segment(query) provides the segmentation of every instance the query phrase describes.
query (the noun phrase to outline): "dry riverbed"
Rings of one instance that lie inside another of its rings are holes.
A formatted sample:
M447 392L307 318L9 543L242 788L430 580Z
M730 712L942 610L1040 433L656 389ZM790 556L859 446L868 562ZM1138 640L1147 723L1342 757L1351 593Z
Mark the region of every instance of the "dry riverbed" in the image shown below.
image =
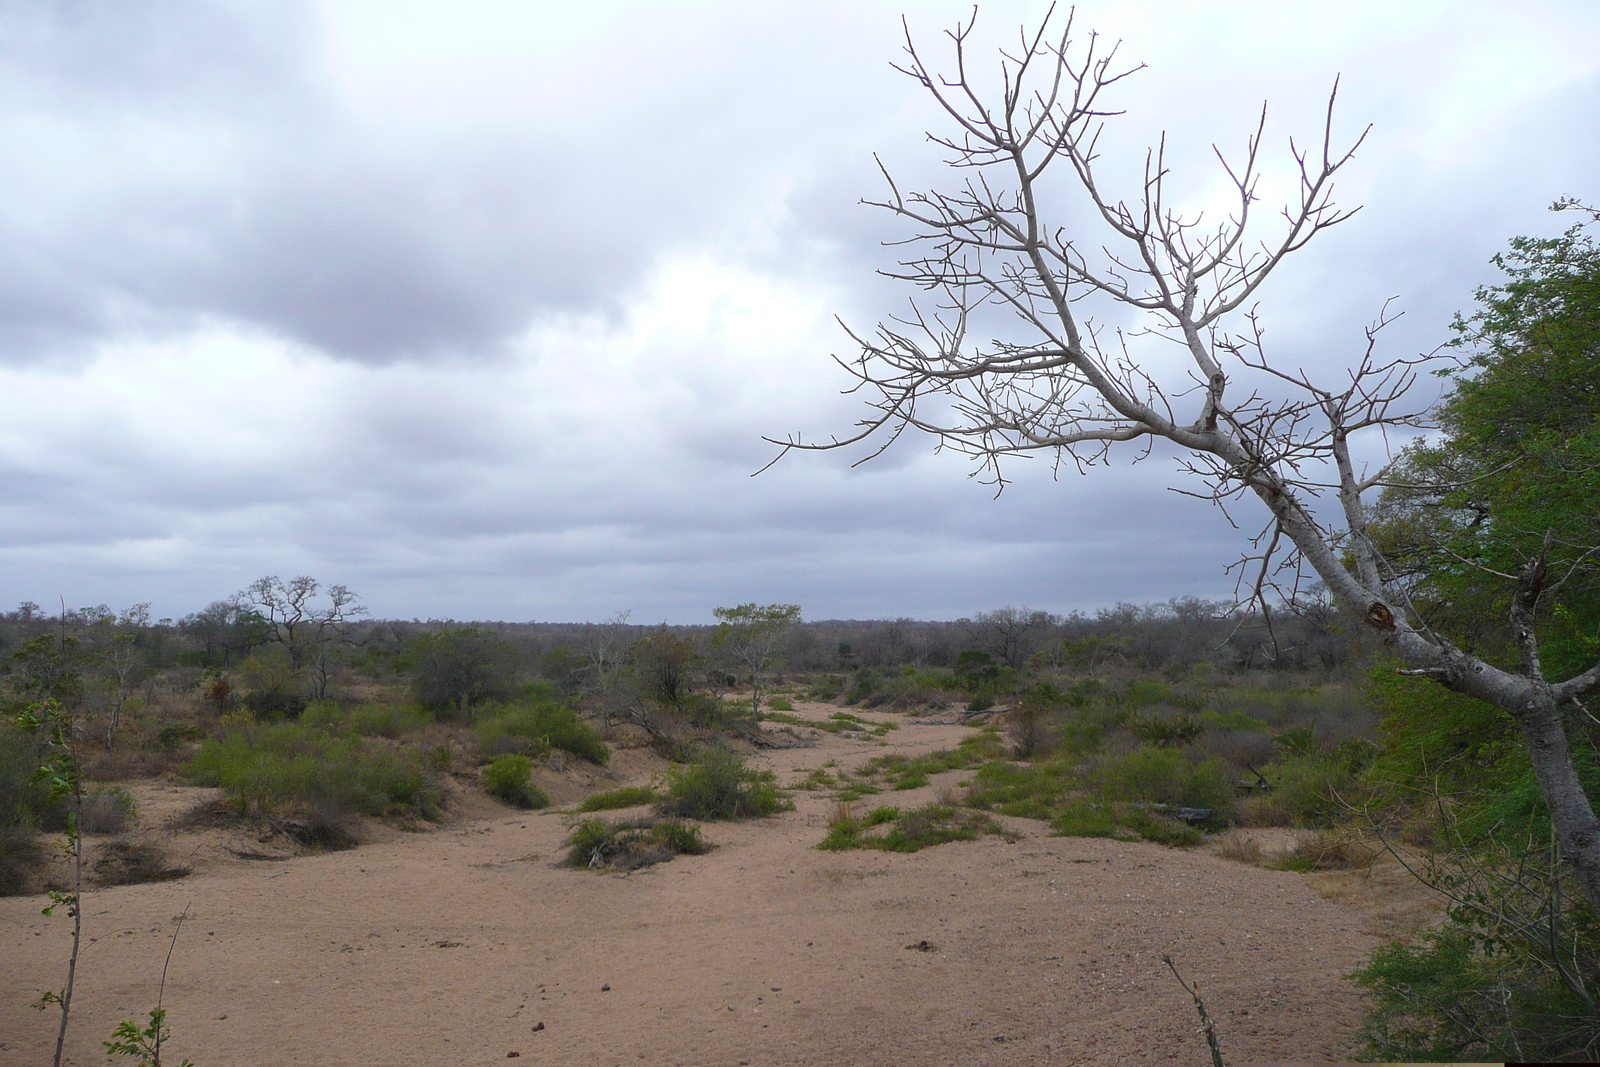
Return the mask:
M99 1045L116 1023L152 1007L175 915L190 912L172 959L165 998L174 1035L163 1057L202 1065L413 1065L521 1063L558 1065L1161 1064L1207 1062L1191 1003L1159 960L1165 953L1202 986L1231 1061L1343 1059L1362 1012L1359 995L1342 979L1376 943L1382 920L1357 891L1338 904L1318 893L1314 878L1234 863L1207 851L1050 836L1045 823L1002 819L1012 833L906 853L817 851L835 803L824 794L796 791L797 811L765 820L704 827L714 850L623 875L559 869L566 815L509 811L481 800L443 827L408 833L379 827L362 848L284 859L239 859L240 843L221 831L167 832L162 844L194 872L180 881L93 891L85 896L86 937L67 1059L78 1065L107 1063ZM0 899L0 1067L48 1063L56 1016L28 1008L41 989L60 983L68 949L68 919L40 917L40 897ZM966 727L906 722L882 739L819 734L814 745L755 756L786 784L830 759L850 768L874 755L954 747ZM565 776L556 800L647 778L659 763L638 749L618 753L614 775ZM140 788L142 822L154 827L191 805L203 791L153 783ZM947 772L924 788L881 798L906 807L924 803L971 772ZM800 714L821 719L830 708L801 706Z

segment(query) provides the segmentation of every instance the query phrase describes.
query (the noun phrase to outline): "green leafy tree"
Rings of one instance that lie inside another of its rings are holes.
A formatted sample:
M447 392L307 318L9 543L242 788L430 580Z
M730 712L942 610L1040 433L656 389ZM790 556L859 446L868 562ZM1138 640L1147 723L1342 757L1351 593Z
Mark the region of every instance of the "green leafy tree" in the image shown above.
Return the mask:
M1389 559L1410 584L1413 599L1431 621L1485 654L1515 662L1516 644L1495 621L1513 610L1520 573L1533 562L1545 572L1536 618L1539 655L1546 673L1563 676L1579 673L1600 655L1600 348L1600 246L1581 223L1555 238L1518 238L1494 261L1509 277L1504 284L1477 290L1478 311L1457 319L1458 345L1471 351L1439 412L1443 439L1409 450L1381 500L1376 531Z
M719 607L713 610L719 622L711 640L712 646L749 671L752 685L752 724L759 721L760 702L765 686L765 675L776 657L786 632L801 622L801 607L795 604L777 604L759 605L753 602L731 607Z
M472 706L488 701L506 701L515 693L521 658L515 646L500 635L473 627L453 627L418 635L405 642L401 660L413 675L412 691L418 702L436 712L454 710L463 714Z

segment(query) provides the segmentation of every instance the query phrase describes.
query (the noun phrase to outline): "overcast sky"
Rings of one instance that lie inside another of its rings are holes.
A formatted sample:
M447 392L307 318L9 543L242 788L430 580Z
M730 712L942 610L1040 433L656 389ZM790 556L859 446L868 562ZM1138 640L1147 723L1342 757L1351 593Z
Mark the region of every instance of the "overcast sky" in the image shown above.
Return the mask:
M751 479L773 453L761 436L845 431L861 410L829 356L850 349L833 316L867 328L909 295L874 274L901 229L857 200L881 194L873 152L909 186L949 185L924 134L941 116L890 63L900 58L900 13L931 56L970 4L938 2L282 2L91 4L15 0L0 15L0 599L71 606L152 601L155 616L185 615L267 573L349 584L377 616L580 621L632 609L636 621L707 622L712 606L752 600L800 602L808 617L956 617L1010 603L1060 611L1183 595L1228 596L1240 537L1220 514L1165 487L1184 484L1168 458L1052 479L1046 462L1023 463L999 500L956 458L908 437L882 458L852 470L850 455L795 455ZM1115 2L1081 2L1076 18L1149 67L1122 86L1105 156L1113 178L1165 129L1188 203L1216 191L1211 143L1236 153L1267 100L1268 185L1283 178L1289 136L1314 137L1333 77L1341 76L1336 132L1374 131L1337 186L1339 202L1365 210L1290 261L1260 299L1270 345L1285 363L1334 372L1359 350L1362 329L1389 296L1405 317L1383 340L1396 355L1434 348L1512 234L1555 234L1570 220L1543 210L1558 195L1600 201L1600 4L1572 2ZM983 3L977 31L985 61L1045 4Z

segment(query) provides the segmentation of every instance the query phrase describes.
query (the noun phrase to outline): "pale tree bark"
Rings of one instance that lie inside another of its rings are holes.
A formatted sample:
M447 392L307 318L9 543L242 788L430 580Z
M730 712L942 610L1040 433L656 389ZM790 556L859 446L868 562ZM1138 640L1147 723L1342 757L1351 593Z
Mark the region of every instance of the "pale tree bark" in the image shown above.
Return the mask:
M949 192L904 193L884 171L890 195L876 203L914 227L905 244L922 250L889 274L927 293L907 317L881 324L870 335L847 330L860 351L841 363L871 406L854 433L824 441L772 439L788 450L840 448L881 436L875 456L910 428L976 459L981 477L1003 488L1002 459L1039 452L1084 469L1103 462L1117 443L1165 440L1183 451L1192 493L1225 508L1254 496L1269 514L1250 567L1250 593L1265 607L1280 574L1314 572L1335 599L1375 628L1411 672L1502 709L1519 723L1561 850L1595 909L1600 912L1600 825L1574 768L1562 715L1600 685L1600 664L1558 683L1543 675L1534 621L1548 578L1542 556L1524 569L1509 623L1522 662L1503 670L1458 648L1413 612L1368 534L1370 495L1385 486L1385 472L1360 473L1351 439L1424 422L1404 405L1424 357L1382 360L1375 341L1389 318L1386 308L1332 387L1269 359L1252 303L1264 282L1291 253L1353 213L1335 207L1331 181L1366 136L1333 146L1333 94L1315 147L1289 146L1298 181L1294 200L1265 221L1254 214L1264 114L1237 163L1216 152L1234 201L1230 216L1208 224L1170 208L1165 141L1147 153L1138 195L1127 201L1107 192L1096 172L1096 143L1109 111L1105 92L1131 73L1091 34L1075 43L1070 20L1056 33L1049 19L1001 55L999 87L991 100L977 89L968 63L972 21L951 32L954 75L935 74L907 34L905 73L927 89L952 126L948 135L929 134L964 180ZM1143 313L1142 330L1182 347L1190 380L1173 387L1131 350L1123 331L1113 349L1089 314L1097 303ZM995 328L997 310L1009 325L1001 339L978 342L976 330Z

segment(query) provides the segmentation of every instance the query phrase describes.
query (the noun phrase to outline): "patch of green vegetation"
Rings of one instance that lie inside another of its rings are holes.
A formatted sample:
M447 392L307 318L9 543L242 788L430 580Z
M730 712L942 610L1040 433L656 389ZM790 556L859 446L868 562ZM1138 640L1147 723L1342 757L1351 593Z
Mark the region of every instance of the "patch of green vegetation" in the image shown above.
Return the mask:
M831 714L827 720L805 719L794 715L770 712L764 716L764 721L812 728L835 734L853 731L868 733L880 737L899 727L899 723L887 722L876 722L841 712Z
M549 806L551 800L546 792L531 780L532 761L528 757L518 754L506 754L497 757L484 768L482 775L486 791L498 799L514 807L525 809L537 809Z
M791 712L795 711L793 703L784 696L773 695L766 700L766 705L770 712Z
M1004 833L988 815L942 803L935 803L903 813L898 807L887 806L878 808L861 819L849 818L835 820L825 840L816 847L826 850L841 851L860 848L909 853L936 845L959 840L974 840L986 833ZM890 827L884 834L873 834L866 831L882 824Z
M568 707L552 701L541 700L537 702L504 707L486 706L476 728L485 751L491 754L509 751L537 757L545 755L552 749L559 749L603 767L609 761L610 751L594 727L581 719Z
M830 789L836 784L834 777L825 769L818 768L810 771L803 777L798 779L789 786L790 789L797 789L811 791Z
M396 739L423 730L435 721L431 715L414 706L370 703L350 710L333 701L317 701L308 705L299 718L301 723L322 728L331 733L347 733L362 736L374 736Z
M659 794L650 786L631 786L591 795L583 800L578 806L577 811L584 813L620 809L655 803L660 799Z
M1071 801L1051 819L1052 827L1059 836L1113 838L1124 840L1143 840L1172 847L1188 847L1202 843L1206 838L1201 831L1144 806L1129 804L1107 804L1081 800Z
M227 730L202 744L183 769L193 784L220 787L238 811L244 814L270 813L292 804L309 804L336 811L375 815L410 812L432 820L441 813L441 797L420 753L412 749L398 749L352 737L341 737L302 723L284 723Z
M1001 814L1043 819L1051 819L1053 811L1077 785L1072 765L1064 760L1048 760L1025 765L995 760L982 766L974 777L966 802L967 806L983 810L998 810Z
M1108 806L1079 800L1069 803L1052 818L1051 826L1059 836L1080 837L1111 838L1117 836L1118 824L1114 811Z
M673 819L651 819L611 822L598 818L587 818L571 827L568 843L570 847L564 862L565 866L591 869L610 868L633 869L665 861L679 854L699 855L708 849L698 827Z
M1235 708L1224 711L1208 710L1199 713L1199 721L1209 728L1217 730L1264 732L1268 729L1268 724L1240 709Z
M661 813L705 820L734 819L765 816L792 809L793 805L779 788L774 772L751 769L740 756L724 748L709 746L700 751L694 761L669 769L667 796L659 803Z
M1085 777L1085 784L1089 792L1108 801L1169 804L1177 806L1210 809L1222 815L1231 808L1233 793L1233 782L1225 766L1216 759L1197 760L1177 749L1166 747L1145 747L1103 759L1090 769Z
M929 776L946 771L976 766L1004 755L1004 745L997 730L988 727L967 737L953 750L940 750L920 757L910 757L898 754L875 757L857 768L855 774L859 777L869 778L881 776L889 780L896 789L908 789L927 784ZM905 785L899 784L908 780L916 784Z

